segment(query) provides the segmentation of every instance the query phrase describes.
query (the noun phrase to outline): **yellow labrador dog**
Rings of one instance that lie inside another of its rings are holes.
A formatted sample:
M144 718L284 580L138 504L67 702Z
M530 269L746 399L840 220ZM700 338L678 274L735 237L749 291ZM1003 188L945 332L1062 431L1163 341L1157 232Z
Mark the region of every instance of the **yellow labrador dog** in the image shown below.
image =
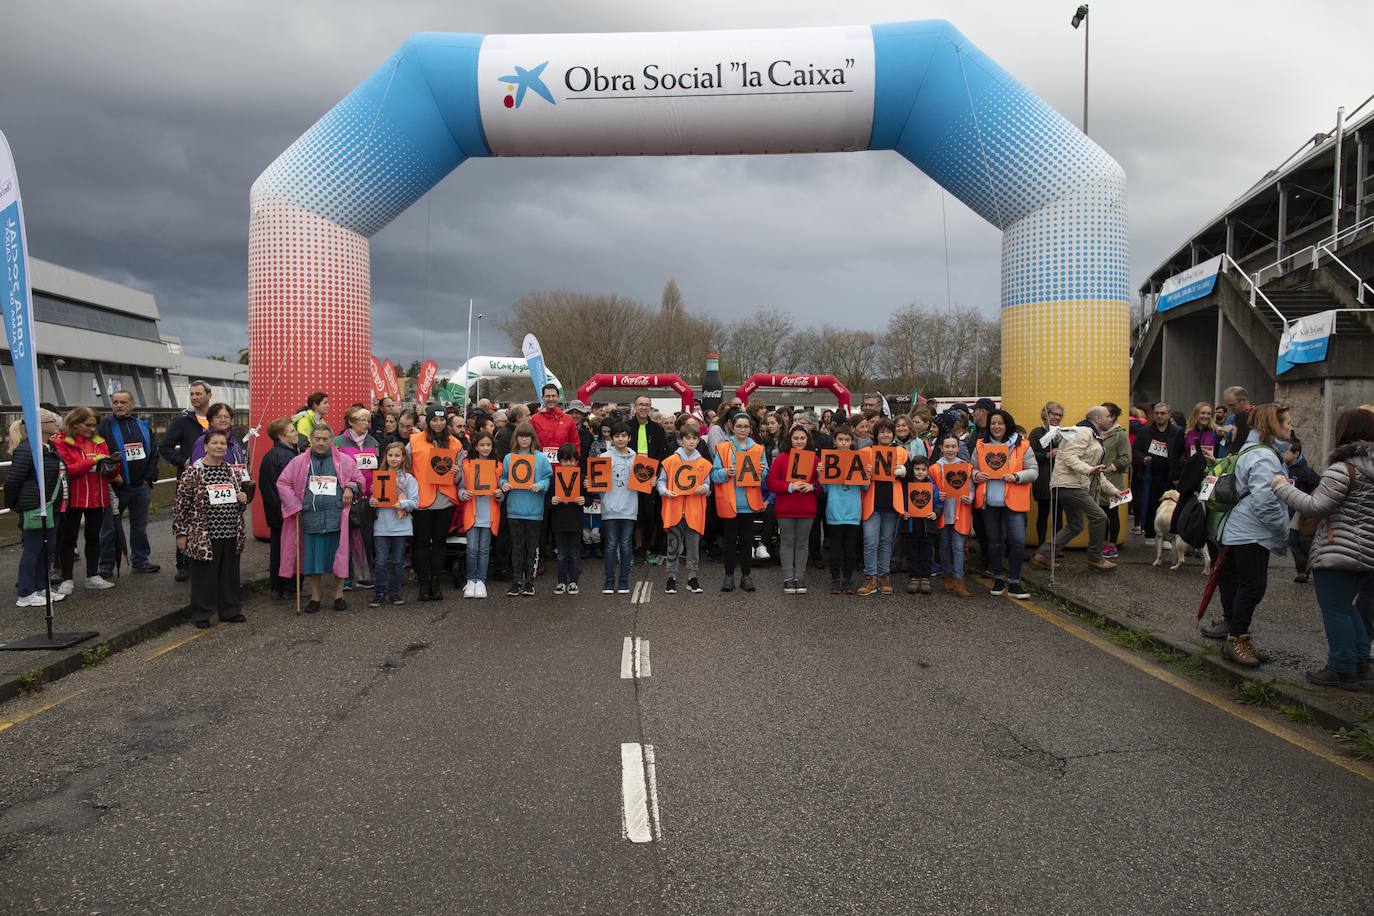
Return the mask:
M1163 561L1162 555L1180 495L1176 490L1167 490L1161 498L1154 521L1154 527L1156 534L1156 556L1152 565L1157 567L1162 565ZM1172 540L1173 544L1174 562L1170 570L1176 570L1186 562L1187 543L1179 535L1174 535ZM1206 575L1211 565L1209 548L1204 544L1202 574Z

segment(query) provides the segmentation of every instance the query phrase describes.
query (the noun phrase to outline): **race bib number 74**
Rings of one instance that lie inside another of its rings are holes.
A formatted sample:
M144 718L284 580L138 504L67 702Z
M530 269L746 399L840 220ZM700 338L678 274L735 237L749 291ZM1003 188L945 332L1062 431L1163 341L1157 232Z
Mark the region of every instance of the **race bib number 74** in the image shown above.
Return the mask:
M337 478L334 476L323 476L310 476L308 484L308 488L311 493L318 496L333 496L337 494Z

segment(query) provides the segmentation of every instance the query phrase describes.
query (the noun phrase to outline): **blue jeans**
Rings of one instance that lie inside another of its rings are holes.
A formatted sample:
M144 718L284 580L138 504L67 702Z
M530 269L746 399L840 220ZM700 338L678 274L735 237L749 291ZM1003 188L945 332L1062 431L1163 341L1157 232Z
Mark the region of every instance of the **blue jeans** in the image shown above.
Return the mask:
M949 523L940 529L939 535L940 551L940 560L943 573L960 579L964 578L964 535L957 531L953 524Z
M863 567L864 575L869 578L889 575L898 519L897 513L875 509L871 515L862 522L863 544Z
M1357 662L1370 658L1371 634L1355 602L1358 594L1374 585L1374 572L1363 570L1341 570L1318 568L1312 571L1314 590L1321 609L1323 623L1328 641L1328 668L1341 673L1354 673Z
M129 540L125 543L132 567L139 568L150 565L150 545L147 533L151 487L146 483L133 487L115 489L115 504L127 510L129 515ZM120 526L118 534L122 538L122 522L113 507L105 509L100 535L99 570L113 570L116 564L116 525Z
M984 522L989 544L989 554L987 558L987 571L995 580L1004 578L1004 555L1009 555L1005 578L1012 582L1020 581L1025 548L1026 514L1000 506L986 505L984 509Z
M485 582L488 576L488 569L493 539L490 528L473 526L466 533L466 576L468 581L478 581Z
M605 545L604 568L604 588L615 588L628 589L633 550L633 536L636 519L608 519L602 518L602 534ZM616 578L617 562L619 566L619 579Z
M25 597L36 592L42 591L48 582L49 574L43 563L43 529L26 529L22 531L22 548L17 581L17 597ZM56 558L57 529L53 518L49 518L47 533L49 562Z
M404 564L405 545L408 538L403 535L389 536L377 534L374 538L374 583L375 593L379 596L399 597L402 589L402 575Z

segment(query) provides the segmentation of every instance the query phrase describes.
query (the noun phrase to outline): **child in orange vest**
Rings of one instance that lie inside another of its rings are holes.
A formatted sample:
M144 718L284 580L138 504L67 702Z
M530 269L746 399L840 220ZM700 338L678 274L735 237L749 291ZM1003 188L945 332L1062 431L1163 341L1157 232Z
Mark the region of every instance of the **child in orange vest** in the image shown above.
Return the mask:
M700 540L705 530L707 499L711 489L710 478L712 463L697 451L701 435L695 423L685 423L678 434L679 448L662 462L657 488L662 500L662 517L667 539L665 594L675 594L677 590L676 577L679 561L684 555L687 574L686 588L693 593L701 593L702 589L698 581ZM686 492L678 488L692 479L693 473L699 485Z
M931 469L932 478L940 489L944 507L939 517L940 531L940 560L945 579L945 590L961 598L971 598L964 581L964 542L972 531L972 507L973 497L971 481L972 469L968 462L960 456L961 438L951 431L940 439L941 458ZM962 488L963 496L955 495ZM955 478L962 474L962 480Z

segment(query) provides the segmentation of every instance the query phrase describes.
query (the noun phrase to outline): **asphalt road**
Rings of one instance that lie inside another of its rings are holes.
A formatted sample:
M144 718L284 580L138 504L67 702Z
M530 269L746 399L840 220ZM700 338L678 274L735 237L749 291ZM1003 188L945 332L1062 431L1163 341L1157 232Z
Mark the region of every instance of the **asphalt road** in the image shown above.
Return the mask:
M86 913L822 913L1370 912L1374 891L1367 855L1374 783L1148 676L1002 599L784 597L775 569L758 576L761 592L664 596L661 569L635 570L654 583L646 604L593 592L556 600L545 576L536 599L458 600L300 617L262 600L247 609L249 623L200 632L183 627L0 711L0 812L0 911ZM634 844L624 834L622 743L653 745L656 840ZM650 677L621 678L624 637L649 639Z

